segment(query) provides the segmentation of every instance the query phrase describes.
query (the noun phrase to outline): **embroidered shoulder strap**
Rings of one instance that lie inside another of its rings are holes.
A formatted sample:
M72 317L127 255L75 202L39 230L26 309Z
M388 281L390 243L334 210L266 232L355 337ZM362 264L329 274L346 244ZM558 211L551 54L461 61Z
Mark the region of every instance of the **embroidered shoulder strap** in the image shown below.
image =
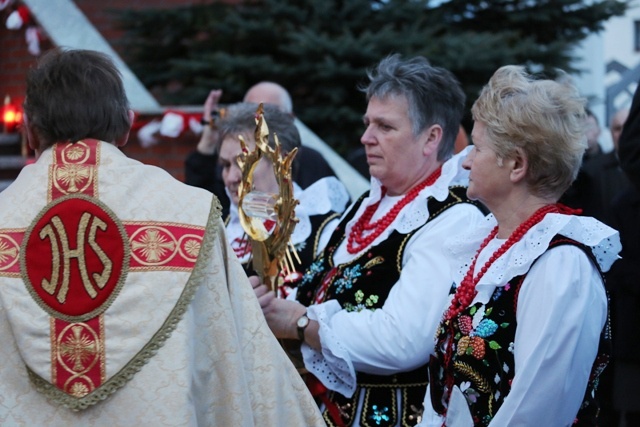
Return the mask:
M396 260L398 272L401 272L401 262L406 244L413 234L425 225L453 206L463 203L471 204L475 206L486 215L488 212L486 208L480 203L469 199L466 195L467 186L453 186L449 188L449 194L445 200L439 201L433 197L429 197L428 201L429 219L421 226L407 235L402 243Z
M340 217L342 215L334 212L334 213L322 218L322 223L318 226L314 236L313 237L313 254L317 253L319 248L320 238L322 235L324 230L329 223L335 219Z
M449 188L449 194L445 200L441 202L432 197L428 198L429 217L429 221L431 221L452 206L462 203L467 203L475 206L486 215L489 211L480 203L469 199L466 194L467 188L466 186L453 186Z

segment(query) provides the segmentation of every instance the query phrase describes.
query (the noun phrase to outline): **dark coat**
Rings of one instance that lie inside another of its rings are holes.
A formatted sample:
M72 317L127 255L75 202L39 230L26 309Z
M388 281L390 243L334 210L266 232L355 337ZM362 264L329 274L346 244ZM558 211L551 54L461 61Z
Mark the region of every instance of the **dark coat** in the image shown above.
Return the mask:
M623 128L619 141L619 154L622 169L626 172L629 178L636 188L640 189L640 84L639 84L634 95L628 118Z
M637 338L637 330L640 323L640 192L633 187L616 198L613 205L613 225L620 233L622 246L621 259L615 262L606 277L611 300L612 334L614 360L624 361L640 365L640 342Z

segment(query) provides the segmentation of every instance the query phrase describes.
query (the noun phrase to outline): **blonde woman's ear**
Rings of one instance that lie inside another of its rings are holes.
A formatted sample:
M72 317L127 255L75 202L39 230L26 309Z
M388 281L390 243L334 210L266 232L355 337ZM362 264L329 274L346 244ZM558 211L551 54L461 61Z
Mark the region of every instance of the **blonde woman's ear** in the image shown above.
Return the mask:
M518 182L524 180L526 176L528 168L528 160L526 156L523 151L519 148L517 148L512 158L504 163L508 164L511 168L511 172L510 177L513 182Z

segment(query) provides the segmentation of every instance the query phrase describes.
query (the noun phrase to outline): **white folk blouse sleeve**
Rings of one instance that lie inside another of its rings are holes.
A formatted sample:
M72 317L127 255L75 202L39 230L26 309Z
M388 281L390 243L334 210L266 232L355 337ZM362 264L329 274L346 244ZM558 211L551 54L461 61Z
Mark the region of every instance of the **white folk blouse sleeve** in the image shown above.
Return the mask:
M599 273L584 253L575 247L563 246L554 248L542 255L532 267L520 290L516 317L518 324L513 347L516 372L510 393L492 421L490 426L571 426L583 398L592 365L596 357L599 338L607 316L607 298Z
M334 301L309 307L310 318L319 320L322 351L318 352L306 345L302 346L305 366L328 387L348 396L355 390L355 371L384 375L415 369L425 363L433 351L435 330L442 316L452 282L450 265L442 249L442 242L451 235L465 231L483 216L476 207L466 204L461 204L451 208L418 231L409 241L403 255L400 279L394 285L383 307L374 311L346 312Z

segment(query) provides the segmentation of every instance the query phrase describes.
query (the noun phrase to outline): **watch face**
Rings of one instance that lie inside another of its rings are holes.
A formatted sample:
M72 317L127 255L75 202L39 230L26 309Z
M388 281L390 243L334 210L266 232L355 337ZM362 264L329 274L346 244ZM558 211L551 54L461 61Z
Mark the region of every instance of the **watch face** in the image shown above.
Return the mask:
M298 319L297 324L298 327L301 328L306 327L309 322L309 318L305 315L304 315Z

